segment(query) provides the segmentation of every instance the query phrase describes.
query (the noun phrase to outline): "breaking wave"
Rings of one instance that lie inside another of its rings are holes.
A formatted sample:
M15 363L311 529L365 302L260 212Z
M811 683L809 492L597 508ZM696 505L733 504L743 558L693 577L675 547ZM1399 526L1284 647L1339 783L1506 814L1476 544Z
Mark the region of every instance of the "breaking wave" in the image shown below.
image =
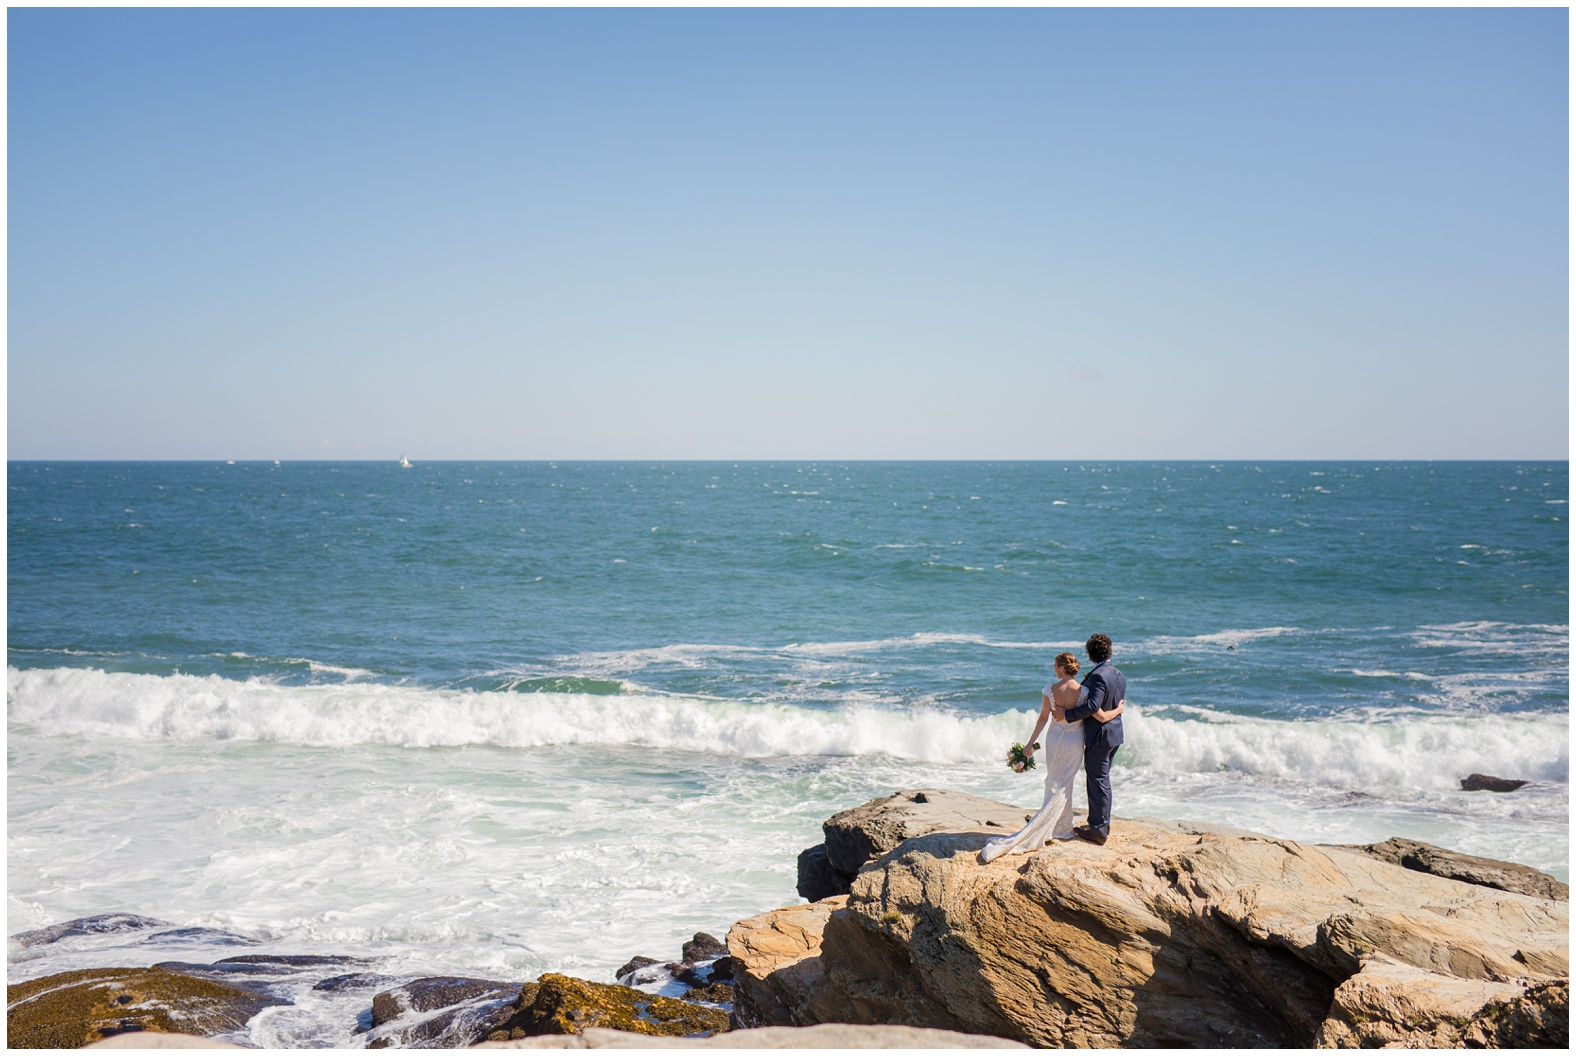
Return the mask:
M652 693L558 692L471 691L362 683L296 686L215 676L131 674L72 668L22 670L8 669L8 718L46 736L107 737L148 741L254 741L325 747L363 745L420 748L469 745L523 748L569 745L635 746L745 757L882 755L931 763L995 765L1005 745L1025 735L1033 718L1026 710L971 716L941 706L904 709L863 705L827 708ZM1462 716L1394 709L1319 721L1288 721L1238 716L1197 708L1167 707L1148 713L1134 700L1125 719L1128 744L1117 765L1156 776L1225 772L1334 788L1449 788L1467 772L1489 772L1561 784L1568 780L1569 719L1562 715Z

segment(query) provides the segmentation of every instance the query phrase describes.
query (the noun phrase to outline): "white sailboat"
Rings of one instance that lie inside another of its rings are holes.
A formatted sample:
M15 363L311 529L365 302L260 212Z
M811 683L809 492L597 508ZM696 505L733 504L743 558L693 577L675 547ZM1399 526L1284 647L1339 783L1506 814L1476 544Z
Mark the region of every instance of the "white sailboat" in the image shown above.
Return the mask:
M400 468L411 468L412 464L403 452L399 459L398 464Z

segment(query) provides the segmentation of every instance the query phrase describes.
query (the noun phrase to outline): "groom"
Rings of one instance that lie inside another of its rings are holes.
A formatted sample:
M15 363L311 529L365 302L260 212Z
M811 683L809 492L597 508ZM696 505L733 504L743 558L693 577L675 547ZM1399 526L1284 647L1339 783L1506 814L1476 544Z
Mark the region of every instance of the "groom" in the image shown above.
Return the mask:
M1110 766L1115 753L1123 741L1122 721L1120 715L1106 723L1087 719L1093 712L1116 705L1125 699L1125 677L1110 661L1112 647L1110 638L1103 634L1095 634L1086 641L1086 653L1094 665L1081 684L1088 693L1082 704L1065 712L1067 722L1084 721L1084 766L1089 807L1087 824L1074 827L1074 836L1102 846L1109 835L1111 809Z

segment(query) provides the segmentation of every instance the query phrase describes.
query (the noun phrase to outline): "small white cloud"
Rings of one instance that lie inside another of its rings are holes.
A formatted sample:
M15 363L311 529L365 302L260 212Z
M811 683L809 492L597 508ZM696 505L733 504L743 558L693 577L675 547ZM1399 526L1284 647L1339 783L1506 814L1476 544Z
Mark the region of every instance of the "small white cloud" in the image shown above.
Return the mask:
M1076 380L1082 382L1099 382L1103 380L1101 372L1094 368L1083 365L1069 365L1067 369L1070 375Z

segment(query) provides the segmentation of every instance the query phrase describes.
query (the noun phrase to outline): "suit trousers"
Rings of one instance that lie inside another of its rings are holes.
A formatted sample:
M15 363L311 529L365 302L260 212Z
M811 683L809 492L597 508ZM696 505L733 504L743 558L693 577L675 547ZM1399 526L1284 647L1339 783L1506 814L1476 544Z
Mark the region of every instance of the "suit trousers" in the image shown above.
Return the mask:
M1089 807L1087 825L1103 836L1109 836L1112 799L1110 776L1111 763L1119 746L1094 745L1086 747L1084 757L1084 766Z

